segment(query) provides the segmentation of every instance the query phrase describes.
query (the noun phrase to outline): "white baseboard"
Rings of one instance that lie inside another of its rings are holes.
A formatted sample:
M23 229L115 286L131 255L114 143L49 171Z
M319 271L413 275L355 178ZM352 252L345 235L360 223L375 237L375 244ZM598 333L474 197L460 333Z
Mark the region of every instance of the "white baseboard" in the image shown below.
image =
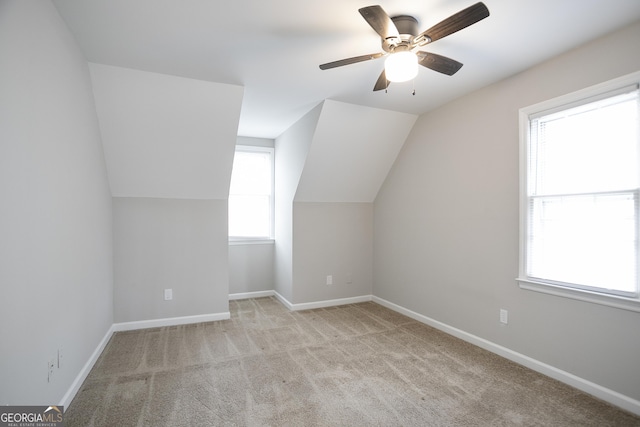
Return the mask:
M67 408L77 393L96 362L109 341L114 331L114 324L107 331L105 335L98 345L73 382L68 390L63 397L59 405Z
M381 298L373 296L372 300L379 304L397 312L482 348L528 368L555 379L591 395L640 416L640 401L622 394L535 359L466 332L410 310Z
M229 300L238 300L254 298L259 298L273 296L275 295L275 291L271 290L265 291L256 291L252 292L240 293L229 294Z
M287 309L292 310L292 305L289 301L276 291L274 291L274 295Z
M305 303L293 304L276 291L263 291L258 292L231 294L228 299L241 299L274 296L291 311L296 311L372 301L420 322L426 324L533 370L562 382L605 401L640 416L640 401L577 376L497 344L413 311L378 297L370 295ZM120 323L116 323L111 326L62 399L60 406L68 407L96 362L114 332L148 328L180 325L230 319L230 312L212 314Z
M62 398L60 405L67 408L79 390L91 370L106 346L114 332L122 331L126 331L156 327L173 326L214 321L230 319L230 312L224 312L220 313L209 314L150 320L118 323L114 323L109 329L79 373L68 390Z
M276 298L291 311L296 311L312 309L329 307L350 304L372 301L372 295L366 295L362 296L328 300L306 303L302 303L294 304L285 299L283 296L276 292L274 292Z
M230 319L230 312L221 312L223 313L218 313L198 315L178 317L148 320L116 323L113 325L114 331L126 331L151 328L181 325Z

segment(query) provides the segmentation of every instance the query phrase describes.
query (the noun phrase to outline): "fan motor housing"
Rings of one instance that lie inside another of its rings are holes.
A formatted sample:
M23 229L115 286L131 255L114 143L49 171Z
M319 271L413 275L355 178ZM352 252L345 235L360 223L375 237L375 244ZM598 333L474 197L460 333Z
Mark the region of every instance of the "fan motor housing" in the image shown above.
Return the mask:
M412 16L406 15L398 15L390 18L396 27L400 36L400 40L393 38L382 40L382 47L384 51L391 52L401 50L409 50L411 47L413 39L418 33L418 20Z

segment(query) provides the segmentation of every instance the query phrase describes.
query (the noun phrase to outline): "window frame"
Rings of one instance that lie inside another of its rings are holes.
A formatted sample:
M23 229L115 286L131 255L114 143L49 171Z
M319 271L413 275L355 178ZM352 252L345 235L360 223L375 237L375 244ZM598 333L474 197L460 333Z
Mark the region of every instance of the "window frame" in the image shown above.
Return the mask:
M640 87L640 71L628 75L526 107L519 109L519 137L520 143L519 186L519 268L516 280L520 288L524 290L539 292L560 297L574 299L632 311L640 312L640 294L632 297L602 292L596 289L587 288L571 287L549 280L539 280L528 276L527 269L528 233L529 211L528 176L529 170L530 120L542 113L569 109L575 106L614 96L616 91L632 86Z
M234 151L234 159L237 151L245 152L264 153L270 153L271 167L271 175L270 177L271 193L269 200L269 236L231 236L228 231L228 240L230 245L249 244L270 244L274 243L275 229L275 221L274 217L275 209L275 151L274 147L264 146L255 146L251 145L237 144ZM229 200L231 197L231 193L229 190ZM231 187L231 179L230 181L230 189ZM233 169L231 173L233 175Z

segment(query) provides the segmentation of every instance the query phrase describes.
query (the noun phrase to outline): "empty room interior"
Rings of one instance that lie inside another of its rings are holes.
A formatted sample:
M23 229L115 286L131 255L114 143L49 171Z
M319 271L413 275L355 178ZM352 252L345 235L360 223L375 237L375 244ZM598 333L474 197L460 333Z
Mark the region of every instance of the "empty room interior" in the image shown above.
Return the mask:
M361 425L546 425L555 421L531 416L542 412L545 388L590 400L598 425L640 425L639 163L640 153L640 4L637 0L401 1L362 2L107 0L0 0L0 405L60 405L69 411L69 425L288 425L312 424ZM269 153L268 222L262 235L233 236L234 206L232 176L240 153ZM621 105L630 107L630 132L606 131L590 152L583 134L561 155L552 146L554 124ZM499 380L518 393L473 389L452 379L456 375L490 385L502 367L536 380ZM209 360L180 349L174 370L169 362L174 334L202 338ZM411 52L418 72L403 82L391 79L389 59ZM572 397L550 411L577 426L585 421ZM125 413L117 424L89 403L98 393L110 410ZM181 392L170 394L160 381L178 372ZM161 417L155 407L161 389L169 411ZM267 374L286 361L285 378L270 378ZM335 364L320 370L330 350ZM263 376L248 369L258 359ZM455 361L453 374L437 374ZM616 142L628 136L630 149Z

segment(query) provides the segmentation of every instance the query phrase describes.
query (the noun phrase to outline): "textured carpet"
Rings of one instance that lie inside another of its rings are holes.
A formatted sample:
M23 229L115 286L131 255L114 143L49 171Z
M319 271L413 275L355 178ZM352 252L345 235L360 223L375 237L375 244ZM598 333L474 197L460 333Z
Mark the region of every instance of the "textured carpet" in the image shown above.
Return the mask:
M570 387L371 302L316 310L290 312L273 297L230 302L231 320L115 333L65 414L66 426L465 426L640 426L640 418L611 406Z

